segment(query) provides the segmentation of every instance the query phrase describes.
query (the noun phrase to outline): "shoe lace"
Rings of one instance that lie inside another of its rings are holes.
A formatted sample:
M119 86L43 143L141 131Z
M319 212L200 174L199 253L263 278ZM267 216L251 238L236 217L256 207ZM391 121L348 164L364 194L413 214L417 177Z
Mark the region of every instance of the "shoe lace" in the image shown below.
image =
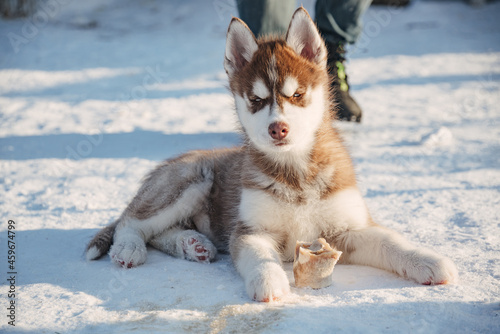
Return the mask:
M337 69L337 78L339 86L341 91L347 92L349 90L349 86L347 82L347 76L345 72L345 67L343 63L341 61L337 60L335 63L335 65Z
M334 84L337 85L339 90L345 92L349 92L349 85L344 63L345 59L345 51L343 43L327 43L329 59L328 61L330 68L335 75L335 80Z

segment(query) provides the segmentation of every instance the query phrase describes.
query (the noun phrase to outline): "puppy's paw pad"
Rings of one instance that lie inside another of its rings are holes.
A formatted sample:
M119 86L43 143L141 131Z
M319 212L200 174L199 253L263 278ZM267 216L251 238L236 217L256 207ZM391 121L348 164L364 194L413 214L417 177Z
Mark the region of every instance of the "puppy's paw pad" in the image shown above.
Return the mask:
M112 257L112 258L116 263L125 268L132 268L134 266L132 262L126 263L124 263L126 262L120 259L115 256L116 257Z
M182 240L182 247L183 253L185 258L192 261L204 263L208 263L215 257L216 251L214 245L207 239L199 236L197 237L190 237Z
M270 299L267 297L266 297L263 299L262 300L258 300L256 295L255 294L253 299L257 301L262 302L268 303L272 301L273 302L279 301L282 298L280 297L273 296L272 299Z

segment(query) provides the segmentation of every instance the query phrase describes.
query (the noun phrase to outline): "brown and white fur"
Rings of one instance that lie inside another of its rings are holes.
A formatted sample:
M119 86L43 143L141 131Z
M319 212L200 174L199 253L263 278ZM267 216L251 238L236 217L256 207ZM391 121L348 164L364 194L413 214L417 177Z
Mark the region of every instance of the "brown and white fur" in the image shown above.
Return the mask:
M96 259L108 252L113 261L125 267L138 266L146 261L146 244L177 257L206 263L215 258L216 250L229 251L236 268L243 278L249 297L259 301L271 301L289 293L289 282L280 262L293 260L294 247L297 240L310 241L322 236L332 245L343 252L341 263L368 265L391 271L422 284L443 284L455 281L458 275L455 265L448 259L422 247L413 246L397 233L374 223L357 186L351 159L332 123L332 107L325 46L312 20L302 7L293 16L285 39L272 38L256 39L242 20L233 17L228 30L224 66L228 76L245 144L239 148L209 151L194 151L162 163L148 175L137 194L117 221L99 232L87 247L87 259Z

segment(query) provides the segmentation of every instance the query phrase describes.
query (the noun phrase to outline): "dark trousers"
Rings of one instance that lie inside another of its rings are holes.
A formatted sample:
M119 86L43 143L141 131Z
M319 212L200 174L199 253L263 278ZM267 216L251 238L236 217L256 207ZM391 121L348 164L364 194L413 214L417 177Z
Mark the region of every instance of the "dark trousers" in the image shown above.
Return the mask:
M315 7L316 16L315 20L318 26L320 32L327 43L331 43L335 45L339 43L354 43L362 31L362 26L361 17L371 3L371 0L317 0ZM286 33L291 18L296 8L296 0L237 0L238 11L242 20L246 22L249 27L256 36L271 34L282 34Z

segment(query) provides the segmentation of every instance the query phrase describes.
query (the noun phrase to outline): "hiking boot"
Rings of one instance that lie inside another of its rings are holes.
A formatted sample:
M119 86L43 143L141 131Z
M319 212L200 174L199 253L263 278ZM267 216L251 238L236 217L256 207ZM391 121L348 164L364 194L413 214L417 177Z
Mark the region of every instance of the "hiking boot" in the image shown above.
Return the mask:
M343 43L333 44L327 42L328 56L328 64L329 72L333 77L332 86L337 103L338 103L335 117L340 120L360 122L362 117L362 111L359 105L349 93L350 88L348 82L348 78L346 73L344 64L345 62L345 52Z

